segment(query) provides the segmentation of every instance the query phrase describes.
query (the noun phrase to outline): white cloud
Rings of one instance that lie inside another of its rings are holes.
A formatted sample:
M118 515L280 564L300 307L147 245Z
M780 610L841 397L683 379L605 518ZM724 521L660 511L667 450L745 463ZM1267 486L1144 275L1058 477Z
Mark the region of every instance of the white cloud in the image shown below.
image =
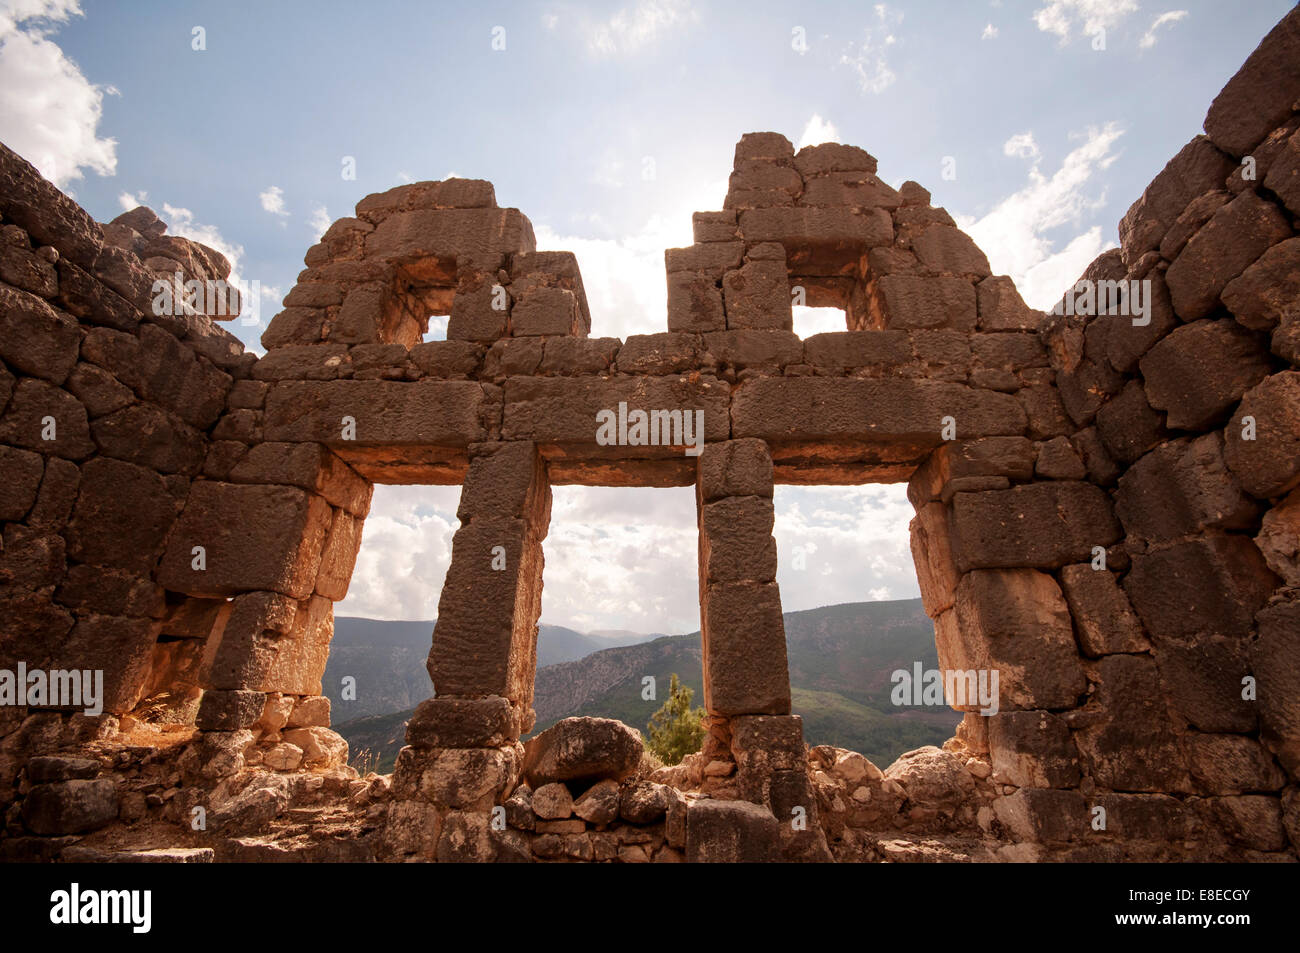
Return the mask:
M314 235L319 239L330 226L332 222L327 209L324 205L320 205L315 207L309 219L308 225Z
M984 29L981 35L981 40L996 39L999 32L998 28L989 23Z
M831 142L840 142L838 131L834 125L817 114L813 114L806 125L795 149L801 149L807 146Z
M385 619L431 619L436 617L438 600L450 561L452 536L459 525L455 515L460 495L460 487L376 486L370 512L363 527L363 539L346 598L335 606L335 614Z
M689 633L699 628L696 515L692 488L553 487L552 517L546 539L541 621L585 631L618 627L641 632ZM919 591L909 547L908 523L913 513L903 485L847 487L778 487L775 496L779 576L785 612L870 599L915 598ZM433 619L450 560L459 496L458 487L377 486L347 598L335 607L336 614L395 619Z
M106 177L116 173L116 140L98 136L104 94L116 94L115 88L90 83L77 65L66 57L60 47L49 38L59 25L82 13L77 0L0 0L0 139L33 164L47 178L61 189L82 178L84 168Z
M684 633L698 629L697 534L693 488L627 488L562 486L553 488L552 519L544 546L545 562L542 617L548 623L565 625L581 630L623 628L644 632Z
M720 209L727 186L726 180L711 183L685 184L673 190L674 206L650 217L641 228L617 239L595 238L563 233L545 223L534 223L538 249L573 251L577 257L592 317L591 337L615 336L625 338L630 334L666 331L667 288L664 249L692 245L692 213L697 210Z
M1060 37L1062 44L1067 43L1076 23L1084 35L1092 35L1099 30L1110 31L1126 17L1139 9L1136 0L1048 0L1047 4L1033 13L1034 20L1040 31L1054 33Z
M1139 48L1146 49L1153 47L1157 43L1156 30L1165 24L1177 22L1187 16L1188 10L1175 10L1160 14L1152 23L1150 27L1139 41Z
M825 307L816 308L801 306L792 306L792 319L794 332L802 339L821 333L840 332L847 330L846 316L843 308Z
M785 612L871 599L914 598L920 594L910 551L908 524L915 512L907 499L905 484L834 487L777 486L774 498L776 513L774 532L778 548L778 577Z
M902 12L892 10L886 3L875 4L876 22L865 27L862 42L857 44L850 43L845 53L840 56L840 64L847 66L857 75L860 92L877 94L892 85L896 78L886 59L885 51L897 42L894 30L903 20Z
M1004 155L1028 159L1039 159L1040 151L1034 139L1032 131L1011 136L1004 144L1003 149Z
M970 216L953 216L987 254L995 273L1011 275L1026 302L1037 309L1048 309L1096 256L1115 243L1106 243L1098 226L1075 235L1059 252L1046 233L1064 226L1079 226L1084 215L1105 206L1104 192L1095 198L1088 189L1095 173L1107 169L1117 156L1111 150L1122 133L1113 122L1101 128L1089 128L1082 144L1069 153L1058 170L1049 176L1042 173L1035 144L1028 185L1000 201L991 211L977 220ZM1011 138L1003 148L1007 155L1023 155L1024 142L1033 143L1032 134L1026 133Z
M548 30L554 30L559 21L559 17L551 12L547 14L543 14L542 19L544 27Z
M634 5L622 8L606 21L595 23L586 23L581 27L589 52L599 58L634 53L653 44L668 32L696 20L699 16L687 0L639 0Z
M285 207L283 197L283 191L280 187L272 185L258 195L262 209L271 214L279 216L288 216L289 212Z
M142 190L136 193L125 191L119 194L118 199L119 204L123 211L129 211L139 206L147 205L147 192Z

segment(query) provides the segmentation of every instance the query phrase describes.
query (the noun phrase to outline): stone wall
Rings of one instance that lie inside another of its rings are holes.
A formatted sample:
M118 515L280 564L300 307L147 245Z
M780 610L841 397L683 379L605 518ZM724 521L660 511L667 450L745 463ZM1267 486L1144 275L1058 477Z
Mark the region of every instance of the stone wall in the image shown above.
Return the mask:
M0 152L0 361L2 667L103 669L106 715L0 707L0 794L7 857L177 846L226 858L435 860L1288 859L1300 843L1300 310L1300 116L1300 13L1281 21L1211 106L1204 129L1151 184L1120 225L1121 247L1098 258L1053 314L1033 311L920 185L886 186L868 152L836 143L795 150L774 132L741 138L723 211L696 213L694 245L666 251L667 331L596 339L576 259L568 252L537 252L530 222L479 180L416 183L366 198L325 233L251 358L204 313L156 316L150 294L155 277L225 278L230 268L213 250L168 235L146 209L100 227L10 151ZM969 699L956 738L880 769L853 752L806 747L791 702L772 526L772 485L904 482L913 505L912 550L943 669L999 673L996 715ZM707 739L703 751L673 769L642 764L637 733L604 719L572 719L527 742L551 484L696 486ZM357 778L320 691L335 602L346 594L374 482L462 485L459 521L428 666L437 696L418 708L393 776ZM597 423L616 408L652 414L676 436L610 441ZM791 330L792 301L844 309L846 331L801 339ZM447 340L422 342L432 315L447 315ZM1135 293L1088 304L1120 280Z

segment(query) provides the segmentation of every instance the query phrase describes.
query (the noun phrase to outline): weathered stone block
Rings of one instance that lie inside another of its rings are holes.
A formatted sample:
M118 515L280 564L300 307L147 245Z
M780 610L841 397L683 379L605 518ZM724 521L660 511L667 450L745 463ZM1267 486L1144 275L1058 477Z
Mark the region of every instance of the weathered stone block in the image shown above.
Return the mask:
M0 471L5 475L0 484L0 521L20 521L35 502L44 471L44 460L40 454L9 447L0 447Z
M277 486L244 486L203 480L193 486L184 510L172 532L158 572L159 583L175 591L204 596L229 596L247 590L270 590L302 599L312 593L330 518L330 507L323 498L293 488ZM195 551L195 547L202 547L202 559Z
M1091 560L1093 547L1108 547L1120 538L1121 531L1106 493L1092 484L1069 481L1053 481L991 491L955 494L952 505L953 550L958 569L1014 567L1056 568L1068 563Z
M1076 786L1080 779L1078 757L1065 722L1062 717L1047 710L1002 712L989 718L989 740L993 772L1007 782L1020 787L1047 788L1067 788Z
M584 717L572 717L563 719L550 728L529 740L525 746L523 773L534 786L556 782L593 782L605 779L620 780L634 773L642 755L643 745L639 732L613 719Z
M1253 528L1258 515L1258 504L1244 493L1223 460L1223 436L1215 432L1193 439L1185 439L1167 443L1143 457L1120 479L1116 496L1116 513L1129 534L1147 540L1169 540L1210 529L1241 530Z
M176 473L191 476L197 474L204 460L204 441L202 435L171 414L149 403L137 403L95 420L90 428L94 441L103 456L116 458L165 473ZM220 428L213 434L221 435Z
M739 269L729 271L723 276L722 289L727 329L771 329L792 331L791 298L786 262L783 253L779 260L749 260Z
M1206 317L1217 305L1224 287L1267 251L1269 247L1291 236L1291 230L1286 219L1273 204L1260 198L1252 191L1242 193L1219 210L1189 241L1167 272L1166 277L1174 309L1183 320L1190 321Z
M577 382L553 378L511 378L505 383L505 406L501 437L507 440L532 440L542 443L597 446L598 414L602 411L617 412L620 402L627 404L628 411L703 411L705 443L727 439L730 435L728 408L728 384L711 378L669 377L637 378L618 376L606 379L584 379ZM643 445L639 455L648 456L681 455L684 443L661 444L655 446Z
M695 335L671 332L640 335L630 335L617 351L617 368L620 373L635 374L672 374L695 369L699 366L700 338Z
M1300 13L1293 9L1279 21L1215 98L1205 118L1204 128L1214 142L1234 156L1244 156L1273 128L1287 119L1300 97L1300 83L1293 66L1300 58Z
M1154 346L1140 361L1147 397L1153 407L1167 411L1168 427L1181 429L1205 430L1222 423L1228 412L1246 392L1266 377L1272 369L1272 361L1260 337L1228 319L1200 321L1177 329Z
M206 730L231 731L252 726L260 719L266 704L266 697L264 693L250 691L210 689L204 692L195 723L196 727Z
M0 442L72 460L82 460L94 453L95 445L91 440L89 423L85 408L71 394L42 380L28 377L19 380L7 407L0 419Z
M1012 279L1006 276L991 276L982 280L976 288L979 328L986 331L1035 330L1043 323L1044 313L1028 307L1021 297Z
M1254 738L1234 734L1188 734L1185 740L1191 774L1203 792L1214 795L1236 795L1249 793L1278 791L1286 782L1286 777L1267 750Z
M991 435L1020 435L1025 427L1025 415L1011 395L981 391L948 382L886 379L768 378L749 381L732 400L732 434L737 437L760 437L770 442L795 439L810 440L836 438L874 443L907 442L933 447L941 443L942 419L953 415L960 439Z
M472 208L468 209L420 209L393 213L377 223L375 230L365 237L365 256L371 259L438 259L453 262L461 255L475 267L489 272L500 267L509 253L536 251L536 244L531 222L516 209Z
M67 533L69 555L80 562L147 573L153 567L166 535L176 518L176 508L162 478L146 469L112 459L95 459L82 468L79 493Z
M725 330L726 322L723 301L719 280L704 272L670 271L667 275L667 326L670 332L700 332Z
M794 166L803 176L813 176L836 172L857 171L871 173L877 172L877 159L859 147L837 143L823 143L804 147L794 154Z
M1300 238L1290 238L1272 246L1257 260L1224 287L1221 298L1224 304L1240 324L1253 330L1271 331L1289 311L1300 296Z
M1256 546L1246 537L1234 535L1213 535L1189 540L1133 556L1133 565L1123 585L1148 632L1155 638L1192 638L1209 631L1234 640L1244 640L1249 634L1255 613L1266 603L1276 581Z
M107 779L92 780L72 780L36 785L23 801L22 818L27 827L35 833L46 836L84 833L102 827L116 819L118 811L118 795L114 781Z
M1081 649L1086 656L1097 657L1119 653L1149 652L1150 646L1127 597L1116 581L1114 574L1106 570L1094 570L1090 562L1063 567L1060 574L1061 585L1072 615Z
M971 331L976 325L977 317L975 288L964 278L885 275L874 283L874 297L885 328L908 329L943 327Z
M764 442L754 438L720 442L707 445L698 459L697 479L698 495L703 504L727 497L763 497L771 499L773 490L773 469L770 455Z
M1018 842L1044 843L1077 841L1085 838L1090 830L1091 816L1089 803L1079 792L1062 790L1023 788L1010 795L997 798L992 805L998 820Z
M1284 585L1300 588L1300 490L1292 492L1264 515L1260 531L1254 539L1271 570L1283 579Z
M957 492L1008 487L1011 481L1027 481L1033 477L1036 457L1033 444L1027 438L1016 436L997 436L946 442L938 447L915 472L908 486L908 499L918 508L927 502L940 499L947 504Z
M1098 785L1120 791L1189 791L1190 787L1184 756L1168 712L1156 664L1146 655L1113 655L1102 659L1089 674L1096 687L1088 707L1083 711L1091 716L1079 719L1073 735L1082 759Z
M1096 415L1096 432L1109 457L1122 463L1131 464L1148 451L1164 442L1170 436L1165 428L1165 415L1154 410L1148 402L1146 393L1138 380L1130 380L1117 395L1100 407Z
M820 333L804 339L805 362L818 367L840 369L867 367L900 368L912 361L911 343L906 332L885 330L867 330Z
M1227 463L1246 491L1257 497L1268 498L1283 495L1300 484L1300 371L1284 371L1269 376L1246 393L1225 432L1224 456Z
M704 656L706 707L713 713L726 716L749 714L789 714L790 692L784 628L777 584L732 583L709 586L702 598L702 635Z
M443 587L428 669L439 695L501 695L525 706L531 697L536 655L536 623L540 610L542 567L541 536L526 520L503 518L477 518L457 531L453 540L452 561ZM494 560L501 559L503 549L505 569L493 570Z
M705 799L691 802L686 815L686 852L688 863L759 863L776 861L779 857L780 823L768 809L746 802Z
M904 203L899 193L872 174L864 171L840 171L807 177L804 190L797 200L799 205L813 207L880 208L897 209Z
M809 257L808 248L812 246L831 246L844 251L890 245L893 240L893 227L888 211L884 209L790 208L763 208L742 211L739 218L739 229L746 242L779 242L786 248L788 261L793 268Z
M1078 656L1068 608L1051 575L1026 569L1009 570L975 570L964 575L959 583L953 612L942 614L935 633L941 669L998 671L999 707L1005 709L1071 708L1087 686ZM979 710L980 703L972 699L960 709Z
M483 390L475 381L422 381L413 383L386 381L342 381L325 384L314 382L283 382L273 385L267 396L265 436L268 441L319 442L329 445L353 447L396 445L463 447L486 437L480 414L485 401ZM355 422L355 439L344 440L345 417Z
M938 501L922 505L909 525L912 557L916 569L925 611L932 619L951 608L954 603L959 576L952 554L947 508Z
M586 334L587 326L583 324L576 295L571 291L556 287L537 287L520 296L510 313L510 323L512 334L516 336L551 335L579 336Z
M774 582L777 568L777 549L772 533L774 514L772 500L757 496L725 498L702 506L700 517L700 570L703 584L751 582L760 583Z
M1258 638L1250 648L1251 670L1257 680L1260 738L1294 779L1300 779L1300 640L1295 639L1295 633L1300 630L1300 599L1293 596L1266 607L1258 615Z
M912 240L912 249L923 266L938 274L962 276L977 279L989 277L991 273L987 258L970 237L955 227L940 225L935 225L924 229Z
M715 361L738 368L757 367L773 370L801 362L803 358L803 345L794 333L788 330L737 329L703 334L704 348Z
M609 371L621 347L619 338L600 338L596 339L564 337L554 337L546 340L542 361L538 369L539 373L571 376L602 375Z
M738 237L736 229L737 215L734 209L714 212L694 212L692 218L694 243L735 241Z
M544 463L538 454L535 445L528 441L510 441L497 444L486 444L476 447L462 490L457 512L458 518L466 525L476 518L533 520L531 530L535 535L544 536L549 515L549 496Z
M1120 223L1119 230L1124 264L1133 264L1146 252L1158 248L1163 237L1189 203L1198 196L1223 187L1224 182L1235 166L1233 160L1222 152L1205 136L1197 136L1174 157L1145 189L1140 199L1132 205Z

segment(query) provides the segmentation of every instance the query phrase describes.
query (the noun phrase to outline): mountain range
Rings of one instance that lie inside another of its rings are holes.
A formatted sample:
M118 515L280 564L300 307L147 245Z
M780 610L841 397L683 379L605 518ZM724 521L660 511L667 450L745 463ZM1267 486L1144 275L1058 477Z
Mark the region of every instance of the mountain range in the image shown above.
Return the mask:
M927 669L938 667L933 628L918 599L845 604L789 613L784 616L794 712L803 716L805 739L811 744L831 744L859 751L883 768L905 751L948 739L962 716L949 708L899 707L890 703L891 672L921 663ZM534 685L535 733L570 715L596 715L616 718L644 732L650 716L663 704L673 672L693 691L696 706L702 702L700 633L666 636L617 631L584 634L561 626L539 626L539 663ZM324 683L332 702L335 727L349 742L354 758L363 750L386 771L403 743L404 725L417 703L432 694L424 663L434 622L392 622L344 617L338 620ZM351 674L357 678L357 701L342 701L338 696L341 677Z

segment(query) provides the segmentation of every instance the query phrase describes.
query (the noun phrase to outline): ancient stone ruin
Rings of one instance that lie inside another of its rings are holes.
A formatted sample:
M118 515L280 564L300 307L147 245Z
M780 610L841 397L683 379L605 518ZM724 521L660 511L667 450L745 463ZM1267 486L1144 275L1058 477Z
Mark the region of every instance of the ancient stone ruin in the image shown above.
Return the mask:
M196 300L157 314L155 281L223 281L231 266L214 250L175 236L142 207L101 226L9 149L0 150L0 670L11 673L0 715L0 855L7 859L585 861L1294 859L1300 846L1300 72L1300 13L1291 12L1215 99L1200 134L1172 159L1120 222L1121 248L1100 255L1054 313L1034 312L920 184L889 188L866 151L832 143L798 150L774 132L742 137L723 210L694 215L695 245L667 251L667 330L625 340L595 336L575 256L537 250L530 222L482 180L425 181L367 197L325 233L252 356ZM773 485L905 482L913 505L912 551L943 669L999 673L996 715L968 697L956 738L880 769L855 752L806 745L791 703L773 531ZM550 487L559 484L696 487L707 744L679 766L646 772L638 733L610 719L567 719L528 742ZM427 668L437 695L418 708L393 776L357 776L321 691L335 602L346 594L374 483L461 485L459 521ZM39 695L16 673L103 672L102 714L48 687ZM791 298L845 310L846 330L801 339L792 332ZM421 343L430 315L448 315L447 340Z

